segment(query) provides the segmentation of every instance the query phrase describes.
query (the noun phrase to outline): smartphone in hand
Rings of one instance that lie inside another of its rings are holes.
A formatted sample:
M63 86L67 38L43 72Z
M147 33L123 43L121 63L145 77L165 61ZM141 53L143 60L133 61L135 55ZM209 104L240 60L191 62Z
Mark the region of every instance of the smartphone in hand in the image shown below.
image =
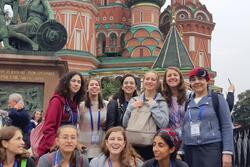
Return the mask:
M228 81L231 86L232 82L231 81L228 77Z

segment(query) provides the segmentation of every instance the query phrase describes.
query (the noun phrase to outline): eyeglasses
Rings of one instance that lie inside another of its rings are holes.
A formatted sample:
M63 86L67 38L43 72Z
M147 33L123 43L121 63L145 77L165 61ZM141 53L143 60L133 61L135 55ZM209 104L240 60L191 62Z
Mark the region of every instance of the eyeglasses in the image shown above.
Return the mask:
M65 141L73 141L77 140L77 137L75 136L63 136L59 137L59 138Z

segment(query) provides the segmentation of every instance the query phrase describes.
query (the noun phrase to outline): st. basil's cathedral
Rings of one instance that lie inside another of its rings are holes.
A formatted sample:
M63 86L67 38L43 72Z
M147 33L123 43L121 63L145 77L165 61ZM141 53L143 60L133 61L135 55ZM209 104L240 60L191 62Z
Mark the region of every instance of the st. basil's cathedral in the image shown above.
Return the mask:
M114 77L129 73L137 74L139 76L143 74L147 69L164 70L169 66L175 66L180 68L185 76L194 66L201 66L207 68L214 79L217 73L211 70L211 36L215 25L212 15L207 9L205 5L200 3L199 0L171 0L171 3L161 13L161 7L165 4L165 0L70 0L50 0L51 5L56 19L65 26L68 34L68 39L64 49L56 53L58 59L68 61L69 70L81 71L83 75L95 75L101 77Z

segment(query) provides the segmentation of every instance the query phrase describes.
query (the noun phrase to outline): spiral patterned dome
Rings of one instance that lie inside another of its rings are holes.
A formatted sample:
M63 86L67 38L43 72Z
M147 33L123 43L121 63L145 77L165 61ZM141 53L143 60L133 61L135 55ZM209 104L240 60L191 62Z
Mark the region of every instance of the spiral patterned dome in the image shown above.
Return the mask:
M147 2L148 3L152 3L158 5L160 7L162 7L166 1L167 0L128 0L128 6L130 7L137 4Z

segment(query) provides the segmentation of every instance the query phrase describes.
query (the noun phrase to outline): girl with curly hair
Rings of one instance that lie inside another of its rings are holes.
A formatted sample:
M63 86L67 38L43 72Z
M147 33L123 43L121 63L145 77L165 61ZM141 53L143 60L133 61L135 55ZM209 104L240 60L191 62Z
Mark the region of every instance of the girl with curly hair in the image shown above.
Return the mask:
M78 124L79 116L79 111L78 107L80 103L83 99L85 93L84 88L84 81L82 75L78 72L71 71L67 73L61 78L57 87L55 93L49 102L48 108L46 113L44 123L42 130L44 135L39 145L38 150L38 155L39 157L53 149L55 147L56 143L55 144L56 133L59 127L63 125L70 124L75 126Z

